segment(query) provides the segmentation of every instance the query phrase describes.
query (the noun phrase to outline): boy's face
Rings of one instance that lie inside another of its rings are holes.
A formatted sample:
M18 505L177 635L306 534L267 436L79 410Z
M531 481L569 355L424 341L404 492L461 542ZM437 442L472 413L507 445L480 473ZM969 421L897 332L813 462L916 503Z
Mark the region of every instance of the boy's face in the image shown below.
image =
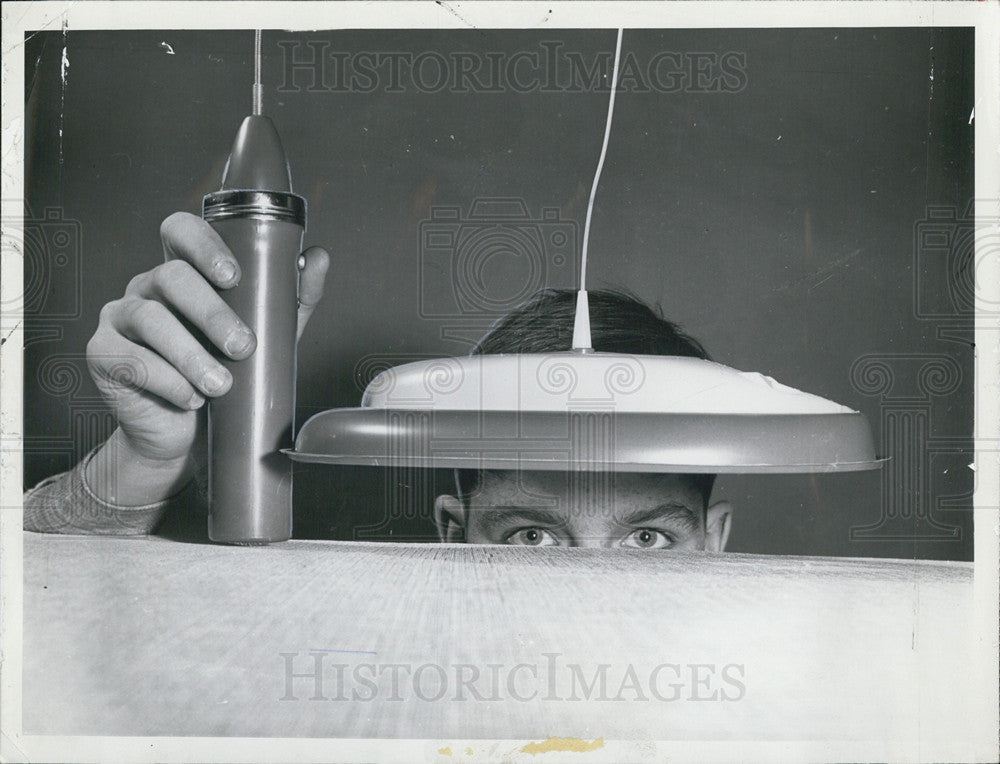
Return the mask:
M584 547L723 551L728 536L731 507L722 501L705 510L703 495L681 475L622 473L570 473L531 471L484 472L479 489L468 500L468 508L455 496L439 496L434 506L441 541L534 546L575 546Z

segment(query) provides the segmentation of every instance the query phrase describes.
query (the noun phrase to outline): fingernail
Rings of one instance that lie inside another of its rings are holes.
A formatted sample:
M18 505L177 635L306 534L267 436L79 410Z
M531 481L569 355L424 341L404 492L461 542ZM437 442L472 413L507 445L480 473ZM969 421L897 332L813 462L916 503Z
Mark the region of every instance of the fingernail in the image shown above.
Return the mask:
M217 280L222 283L229 283L235 279L237 271L235 264L228 260L224 260L217 263L214 268L215 275Z
M201 395L196 392L192 395L187 404L187 408L194 410L199 408L204 404L204 399Z
M204 390L210 394L214 393L222 389L227 382L228 372L223 369L212 369L203 376L202 386Z
M242 356L249 350L253 342L253 337L248 331L242 330L236 330L229 335L224 343L224 350L231 356Z

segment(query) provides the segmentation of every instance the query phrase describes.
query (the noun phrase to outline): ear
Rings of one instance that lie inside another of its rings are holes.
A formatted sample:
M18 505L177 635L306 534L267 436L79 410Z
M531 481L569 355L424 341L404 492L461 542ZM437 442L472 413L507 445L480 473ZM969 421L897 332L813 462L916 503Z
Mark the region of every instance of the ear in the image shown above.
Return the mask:
M705 550L719 552L724 551L729 535L733 509L729 501L720 501L707 508L706 515Z
M436 499L434 505L434 517L440 541L448 543L458 543L464 541L464 507L462 503L457 497L449 495L439 495Z

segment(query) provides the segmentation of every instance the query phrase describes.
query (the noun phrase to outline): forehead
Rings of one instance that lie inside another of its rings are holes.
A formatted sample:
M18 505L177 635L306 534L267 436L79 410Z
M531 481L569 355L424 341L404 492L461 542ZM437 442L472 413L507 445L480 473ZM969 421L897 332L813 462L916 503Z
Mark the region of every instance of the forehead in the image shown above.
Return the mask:
M612 499L617 503L640 503L673 501L697 507L704 502L698 490L681 474L667 474L612 472L556 472L524 470L520 471L489 471L484 473L477 496L480 502L489 504L500 503L523 505L570 501L575 498L589 500Z

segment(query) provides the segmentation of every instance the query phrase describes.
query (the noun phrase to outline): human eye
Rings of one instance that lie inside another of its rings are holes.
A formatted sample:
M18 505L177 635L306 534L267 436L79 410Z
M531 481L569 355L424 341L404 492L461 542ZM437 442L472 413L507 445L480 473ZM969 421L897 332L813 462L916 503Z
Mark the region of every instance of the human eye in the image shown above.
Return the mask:
M650 528L641 528L635 530L630 533L621 541L621 545L625 547L644 549L657 549L668 548L674 545L675 539L670 535L662 531Z
M530 546L551 546L558 545L558 540L548 531L544 529L536 527L525 527L508 534L504 540L504 544Z

